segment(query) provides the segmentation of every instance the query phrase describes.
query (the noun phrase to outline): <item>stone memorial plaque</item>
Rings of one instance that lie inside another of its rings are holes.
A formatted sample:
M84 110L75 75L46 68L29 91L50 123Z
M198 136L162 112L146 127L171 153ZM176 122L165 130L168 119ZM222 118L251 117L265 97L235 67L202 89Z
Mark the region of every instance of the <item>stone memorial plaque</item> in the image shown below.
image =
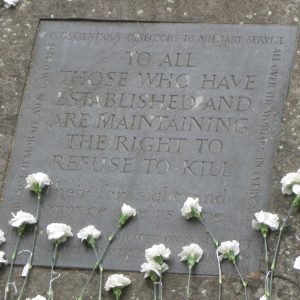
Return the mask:
M0 212L0 228L4 229L8 238L5 250L10 254L16 237L7 223L11 213L21 210L35 213L36 202L33 194L24 189L26 175L41 170L49 175L53 183L46 193L42 204L40 228L34 265L49 266L53 249L47 238L45 227L51 222L63 222L71 225L74 233L86 225L93 224L104 233L98 243L100 251L117 224L120 208L124 202L139 210L139 215L122 230L106 257L104 265L106 269L138 271L144 260L144 250L156 243L163 243L171 249L170 273L186 273L186 265L178 261L177 255L183 246L192 242L199 243L206 253L194 272L198 274L218 275L214 247L203 226L194 221L187 221L181 215L180 209L188 196L199 197L205 221L218 240L240 240L243 273L258 271L262 246L259 234L250 228L254 212L267 208L271 191L273 157L279 130L284 101L287 94L297 27L250 25L221 25L126 22L42 21L37 35L30 73L25 90ZM95 260L93 253L75 237L63 245L59 254L58 265L62 267L90 268ZM19 249L30 249L32 235L27 233ZM24 263L28 257L20 255L16 263Z

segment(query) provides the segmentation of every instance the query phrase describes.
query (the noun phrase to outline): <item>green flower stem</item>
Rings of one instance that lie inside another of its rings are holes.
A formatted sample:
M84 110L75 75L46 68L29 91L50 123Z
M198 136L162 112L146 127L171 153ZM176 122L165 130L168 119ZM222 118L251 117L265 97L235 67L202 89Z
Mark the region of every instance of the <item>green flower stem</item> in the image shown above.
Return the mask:
M293 207L293 203L290 208L287 216L285 220L279 229L279 233L276 246L275 252L271 267L270 281L269 292L269 299L273 299L270 297L272 296L272 292L273 278L276 267L277 256L278 256L280 245L282 234L287 222L292 214L294 206Z
M159 281L155 282L153 282L154 286L153 285L154 289L154 300L162 300L162 286L161 275L159 278Z
M243 288L244 286L244 290L245 300L249 299L248 298L247 291L247 282L244 280L242 275L234 259L233 263L235 267L242 282Z
M218 300L221 300L222 290L222 276L220 262L218 252L218 250L216 250L216 254L218 263Z
M20 242L22 235L22 231L21 231L17 233L19 234L18 235L14 250L12 255L11 260L10 268L8 277L5 289L5 293L4 300L7 300L8 297L10 292L11 279L12 277L13 269L17 254Z
M118 233L122 227L121 225L118 225L116 229L113 234L109 237L108 241L101 255L93 267L93 268L89 276L87 281L82 290L79 297L78 296L77 300L82 300L85 292L90 282L93 277L95 272L98 267L102 262L105 257L106 254L109 249L109 248L116 237Z
M36 223L34 227L33 240L31 251L32 254L31 255L28 262L29 266L28 271L23 282L20 292L17 298L17 300L22 300L22 298L29 276L29 274L32 268L32 262L33 260L36 243L37 234L38 230L38 225L40 213L41 195L41 193L38 193L37 196L37 201L36 214L35 219L36 217Z
M267 281L268 281L269 265L269 258L267 242L267 235L265 234L263 234L264 243L265 259L266 275L266 277L265 282L266 280L265 287L265 294L267 298L268 300L269 298L269 287Z
M48 293L48 300L52 300L54 299L53 295L54 297L52 286L54 272L54 268L56 264L58 248L61 242L57 241L55 243L54 253L53 254L51 266L51 270L50 277Z
M204 221L202 217L200 216L198 219L204 227L207 233L209 234L213 241L216 248L219 246L219 243L214 237L208 228Z
M99 269L99 287L98 296L98 300L101 300L102 298L102 289L103 273L103 268L101 264L99 263L98 267ZM94 243L93 245L93 249L95 253L97 261L99 261L99 257L97 249Z
M191 299L190 298L190 285L191 275L192 267L187 268L189 269L188 277L188 281L186 294L187 300Z

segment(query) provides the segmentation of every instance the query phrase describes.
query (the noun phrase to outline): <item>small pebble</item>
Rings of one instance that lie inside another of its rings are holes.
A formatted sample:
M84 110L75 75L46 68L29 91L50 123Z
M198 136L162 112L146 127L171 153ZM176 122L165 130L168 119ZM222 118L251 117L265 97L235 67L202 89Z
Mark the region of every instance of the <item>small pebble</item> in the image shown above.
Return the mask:
M295 22L299 22L299 18L297 17L295 17L294 20Z
M272 11L268 10L268 16L271 16L272 15Z

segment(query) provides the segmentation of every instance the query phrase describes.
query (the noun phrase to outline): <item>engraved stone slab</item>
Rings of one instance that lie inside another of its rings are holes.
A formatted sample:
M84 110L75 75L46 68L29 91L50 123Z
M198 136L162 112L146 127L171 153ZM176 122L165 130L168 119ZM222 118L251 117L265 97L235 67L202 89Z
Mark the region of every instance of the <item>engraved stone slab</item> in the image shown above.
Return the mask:
M278 134L283 104L287 94L297 28L286 26L181 24L173 23L42 21L38 32L31 69L25 91L1 208L0 227L6 231L8 238L5 250L10 254L16 237L7 224L11 212L22 210L34 213L36 202L32 194L24 189L26 175L39 171L49 174L54 184L46 192L42 205L40 227L34 264L49 267L53 247L47 239L45 228L50 222L64 222L72 226L74 234L85 225L93 224L104 233L98 244L101 251L106 239L116 226L121 205L125 202L138 209L139 215L123 229L112 247L104 263L105 269L138 271L144 260L144 250L155 243L163 243L172 249L173 256L170 262L170 272L186 273L186 264L179 262L177 256L183 246L192 242L199 243L206 253L194 272L200 274L217 275L217 266L213 244L202 226L193 221L186 221L181 215L180 209L188 196L199 197L204 219L218 240L240 240L243 272L258 271L261 246L260 235L250 227L254 212L268 208L271 184L273 155ZM92 252L75 237L62 246L57 265L64 267L90 268L95 260ZM32 235L26 234L20 249L30 249ZM23 264L28 257L20 255L16 261Z

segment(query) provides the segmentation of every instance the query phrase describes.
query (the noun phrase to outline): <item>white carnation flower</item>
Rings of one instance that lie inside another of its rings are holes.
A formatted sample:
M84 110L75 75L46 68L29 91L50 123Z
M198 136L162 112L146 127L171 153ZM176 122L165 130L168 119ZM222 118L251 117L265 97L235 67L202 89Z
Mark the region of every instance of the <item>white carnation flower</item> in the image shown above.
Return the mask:
M128 205L124 203L121 209L122 216L123 215L129 217L127 218L134 216L136 216L136 209L135 209Z
M255 213L256 220L252 220L252 226L255 230L259 230L261 229L261 225L265 225L273 231L278 229L279 225L279 218L277 214L273 214L268 212L264 212L262 209L262 211Z
M300 169L295 173L289 173L284 176L281 180L282 188L282 193L284 194L291 195L293 192L293 185L296 184L300 184Z
M5 253L6 252L0 251L0 266L2 263L7 264L8 262L9 261L4 259Z
M196 198L188 197L183 206L181 210L182 216L186 218L187 219L189 219L193 217L200 217L202 211L202 207L199 204L199 198Z
M292 190L295 195L300 196L300 185L298 184L294 184L292 188Z
M267 296L265 295L259 298L261 299L258 300L267 300Z
M5 242L6 242L5 236L3 231L0 229L0 245Z
M123 226L125 225L130 217L133 217L137 215L136 209L124 203L121 209L121 214L119 222L120 225Z
M219 259L221 262L223 258L227 259L227 258L231 260L233 257L231 256L236 256L240 253L239 244L240 243L235 240L231 241L228 241L222 242L218 248L217 249L217 253L221 253L220 257L219 255Z
M31 298L28 298L25 300L46 300L46 298L42 296L39 295L34 298L29 299Z
M4 0L4 7L7 8L15 7L19 1L20 0Z
M90 225L83 228L77 233L77 237L82 240L81 241L81 242L90 238L95 239L99 238L101 234L101 232L94 227L96 226Z
M47 230L48 238L49 240L58 241L58 240L62 242L66 241L67 237L72 237L73 235L72 231L70 226L62 223L52 223L47 226Z
M26 181L27 183L26 188L34 191L37 192L37 188L41 191L44 187L50 185L51 181L47 174L45 174L41 172L36 172L38 173L34 173L27 176Z
M203 255L203 251L201 247L197 244L195 243L191 243L190 245L182 247L183 251L178 254L178 257L179 255L181 261L190 260L191 260L195 263L198 263L202 257Z
M171 253L170 249L168 248L166 248L166 246L162 244L155 244L150 248L146 249L145 254L146 259L148 262L151 261L155 260L155 258L157 258L168 259Z
M105 290L108 291L111 289L118 288L123 288L131 284L131 280L127 277L121 274L114 274L110 276L109 276L106 282L105 286Z
M141 266L141 270L139 270L143 273L145 273L144 278L151 276L151 272L153 272L159 276L160 277L162 273L163 273L169 269L168 265L165 263L164 263L161 265L153 261L148 261L150 262L143 263Z
M23 225L28 224L35 224L37 221L35 217L31 214L26 212L24 212L21 210L22 211L18 211L17 214L12 213L13 217L9 222L9 226L10 225L14 227L18 228Z
M300 270L300 256L296 258L294 265L294 269Z

